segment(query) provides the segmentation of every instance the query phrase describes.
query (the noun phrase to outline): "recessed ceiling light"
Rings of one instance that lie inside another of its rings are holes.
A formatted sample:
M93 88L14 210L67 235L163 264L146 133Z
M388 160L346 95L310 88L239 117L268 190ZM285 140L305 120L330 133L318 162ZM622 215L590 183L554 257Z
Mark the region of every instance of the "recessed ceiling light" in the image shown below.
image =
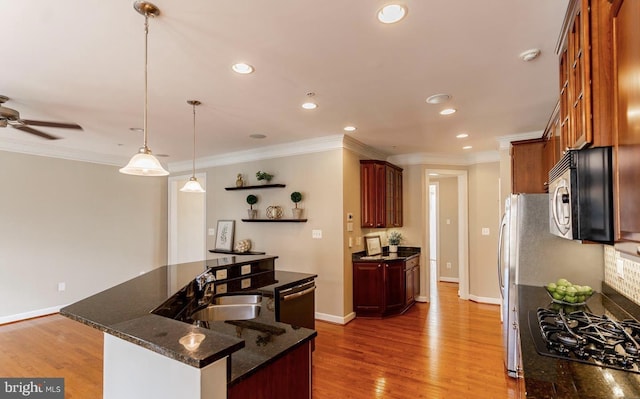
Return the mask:
M467 146L462 147L463 150L467 150L472 149L472 146L469 145Z
M434 172L427 174L430 176L439 176L439 174L437 173L432 173Z
M540 55L541 51L538 49L530 49L524 52L523 52L519 55L522 60L526 62L531 61L535 59Z
M406 15L407 10L404 6L396 4L391 4L383 7L378 11L377 16L378 20L383 23L388 24L395 23L403 19Z
M447 94L436 94L431 96L426 99L426 102L430 104L440 104L445 102L451 99L451 96Z
M309 110L312 110L317 108L319 106L315 103L311 102L306 102L302 104L302 108Z
M345 126L343 129L343 130L348 132L352 132L358 129L354 126Z
M250 65L245 63L237 63L233 65L232 66L232 70L240 74L249 74L253 72L254 72L254 67Z
M469 135L466 133L461 133L457 135L456 134L456 138L467 138Z
M441 115L449 115L454 113L458 110L451 108L446 108L448 109L444 109L441 111L440 112Z
M266 135L262 134L253 134L249 135L250 138L257 139L263 139L267 137Z

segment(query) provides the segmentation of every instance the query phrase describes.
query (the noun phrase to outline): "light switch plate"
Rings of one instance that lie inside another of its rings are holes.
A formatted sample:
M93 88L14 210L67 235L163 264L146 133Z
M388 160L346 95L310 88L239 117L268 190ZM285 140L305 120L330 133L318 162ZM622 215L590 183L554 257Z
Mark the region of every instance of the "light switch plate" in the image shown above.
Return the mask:
M317 239L321 239L322 237L322 230L318 230L314 229L313 231L312 229L312 238Z
M482 228L482 235L486 236L490 235L490 229L485 227L486 228Z
M619 277L624 279L624 260L622 259L617 259L616 262L616 273L618 276Z
M208 235L211 236L215 236L215 228L208 228Z

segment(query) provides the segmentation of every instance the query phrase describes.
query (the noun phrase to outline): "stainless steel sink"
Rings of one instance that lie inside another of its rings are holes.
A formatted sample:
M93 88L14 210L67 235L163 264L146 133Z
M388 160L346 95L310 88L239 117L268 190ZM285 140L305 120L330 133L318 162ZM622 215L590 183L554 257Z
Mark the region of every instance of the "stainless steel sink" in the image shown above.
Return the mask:
M259 304L262 300L262 296L258 294L240 294L238 295L229 295L219 296L214 299L213 304L217 305L240 304Z
M260 314L260 304L242 303L239 304L213 304L192 314L191 319L198 321L215 321L238 320L247 320L255 318Z

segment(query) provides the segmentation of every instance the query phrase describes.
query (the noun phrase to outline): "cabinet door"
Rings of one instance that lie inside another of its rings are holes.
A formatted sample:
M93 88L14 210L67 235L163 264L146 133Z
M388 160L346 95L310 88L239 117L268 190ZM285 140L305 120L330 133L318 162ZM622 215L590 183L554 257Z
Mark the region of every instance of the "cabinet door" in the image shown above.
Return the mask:
M375 182L375 198L374 202L375 206L374 217L374 227L386 227L386 207L387 183L386 166L383 164L374 164Z
M573 19L569 27L568 40L568 58L570 98L570 107L572 131L570 135L574 148L580 148L592 142L590 98L590 69L588 64L589 56L589 23L588 0L580 0L573 13Z
M415 264L417 265L413 268L413 279L414 285L413 289L414 295L414 299L418 299L417 298L420 294L420 269L419 264Z
M384 285L385 299L385 312L388 313L398 312L404 307L405 301L405 292L406 288L405 283L405 261L398 261L396 262L389 262L384 264L384 275L385 281Z
M355 314L370 315L382 315L384 308L384 285L383 264L379 263L363 262L353 264L353 303Z
M545 193L544 183L547 179L544 177L548 172L544 172L543 157L544 140L540 139L525 140L512 143L511 159L512 163L512 193Z
M408 305L415 301L414 285L414 279L413 268L405 269L405 304Z
M361 164L361 211L361 227L375 227L376 189L376 180L374 164L369 163L367 164Z
M616 1L614 8L614 67L616 84L615 101L615 121L617 136L615 145L616 173L615 185L616 219L616 233L618 239L640 241L640 173L640 115L638 111L640 107L640 82L637 77L640 69L640 32L637 25L640 20L640 2L636 0Z

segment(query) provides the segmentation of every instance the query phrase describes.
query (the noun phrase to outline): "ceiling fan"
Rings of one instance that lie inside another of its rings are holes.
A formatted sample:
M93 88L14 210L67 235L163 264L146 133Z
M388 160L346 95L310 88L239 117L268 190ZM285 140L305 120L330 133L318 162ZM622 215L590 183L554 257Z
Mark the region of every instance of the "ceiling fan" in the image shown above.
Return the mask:
M82 127L73 123L64 123L41 121L22 119L20 117L19 112L13 109L2 106L10 98L0 94L0 127L7 127L7 125L27 133L33 134L46 139L53 140L61 138L42 132L29 126L36 126L61 128L82 130Z

